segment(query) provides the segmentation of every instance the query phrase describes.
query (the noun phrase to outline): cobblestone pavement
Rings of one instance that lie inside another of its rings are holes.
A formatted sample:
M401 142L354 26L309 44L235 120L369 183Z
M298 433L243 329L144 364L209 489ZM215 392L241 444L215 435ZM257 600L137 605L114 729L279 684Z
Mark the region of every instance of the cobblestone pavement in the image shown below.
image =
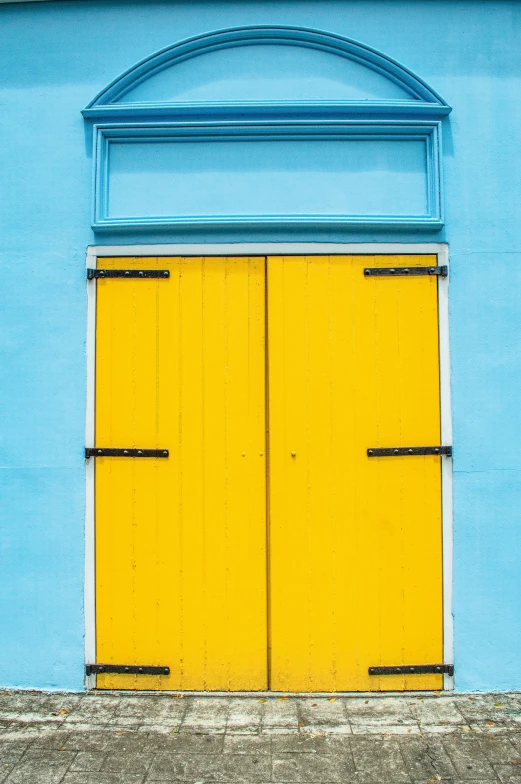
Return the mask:
M482 783L521 784L521 694L441 695L360 695L344 697L227 697L106 693L68 694L26 692L0 692L0 784L145 784L161 782L284 784L312 783L373 784Z

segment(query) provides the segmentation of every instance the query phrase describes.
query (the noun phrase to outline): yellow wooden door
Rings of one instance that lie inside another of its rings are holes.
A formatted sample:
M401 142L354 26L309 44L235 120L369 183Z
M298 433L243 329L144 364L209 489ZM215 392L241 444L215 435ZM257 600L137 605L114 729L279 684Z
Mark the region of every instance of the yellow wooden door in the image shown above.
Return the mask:
M436 265L435 257L310 256L268 258L269 428L270 466L270 609L271 689L278 690L363 690L440 689L441 675L368 676L369 666L442 663L442 549L440 457L430 456L367 458L367 448L440 444L440 417L436 277L365 277L364 267Z
M265 258L117 258L99 260L101 267L131 269L161 268L171 271L168 279L109 279L97 281L96 414L96 443L97 447L169 449L169 459L109 457L95 458L97 663L170 666L170 676L98 674L98 688L165 689L263 689L267 687L266 619L265 414Z

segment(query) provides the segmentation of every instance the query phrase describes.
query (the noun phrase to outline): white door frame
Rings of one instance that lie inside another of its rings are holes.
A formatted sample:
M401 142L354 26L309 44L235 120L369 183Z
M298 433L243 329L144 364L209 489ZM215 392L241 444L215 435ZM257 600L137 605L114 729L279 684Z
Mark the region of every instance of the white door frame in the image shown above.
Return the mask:
M98 260L104 257L213 256L326 255L437 255L439 265L448 265L448 246L444 243L264 243L162 244L88 246L87 251L86 268L97 268ZM453 546L452 458L441 459L442 470L443 600L443 663L452 664L454 660L452 600ZM85 581L84 588L85 636L85 663L96 663L95 582L94 464L95 460L86 460ZM450 382L448 291L449 279L438 276L438 283L441 440L441 445L452 445L452 428ZM87 283L87 378L86 447L94 447L95 425L95 360L96 338L96 280ZM444 690L453 690L454 676L444 675ZM85 683L87 689L96 688L96 676L86 676Z

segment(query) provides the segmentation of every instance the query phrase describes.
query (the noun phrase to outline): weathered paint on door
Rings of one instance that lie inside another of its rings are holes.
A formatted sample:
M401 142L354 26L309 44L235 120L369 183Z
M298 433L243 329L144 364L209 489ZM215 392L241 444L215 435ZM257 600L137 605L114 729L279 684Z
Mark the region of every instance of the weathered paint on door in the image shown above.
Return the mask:
M268 258L270 502L271 688L275 690L338 690L439 689L442 685L440 675L369 677L368 666L442 662L442 553L440 457L367 458L366 451L369 447L437 445L440 438L440 415L436 277L364 277L364 266L436 265L436 257L309 256Z
M169 448L169 460L98 458L96 464L97 662L170 665L171 676L98 676L99 688L334 690L441 689L441 676L368 677L368 666L442 662L442 570L440 457L366 458L367 447L436 444L440 438L437 307L437 281L434 277L365 278L364 266L435 265L435 257L334 256L236 259L103 259L103 267L170 268L170 279L98 281L96 445ZM266 517L266 410L269 414L269 522ZM265 345L266 318L269 333L268 352Z
M169 279L106 279L97 282L96 435L97 446L169 448L169 459L96 458L96 577L97 661L102 663L170 665L171 676L99 675L98 688L165 689L263 689L267 688L266 619L265 417L265 258L118 258L99 261L104 268L169 268Z

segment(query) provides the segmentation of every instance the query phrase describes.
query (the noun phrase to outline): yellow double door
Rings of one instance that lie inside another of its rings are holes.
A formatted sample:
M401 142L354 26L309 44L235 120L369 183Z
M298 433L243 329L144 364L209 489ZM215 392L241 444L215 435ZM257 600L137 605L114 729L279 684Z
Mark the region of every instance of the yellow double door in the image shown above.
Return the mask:
M127 689L315 691L442 688L442 675L368 675L369 666L442 662L442 556L440 456L367 457L367 448L440 444L437 279L430 276L364 276L364 268L436 264L434 256L295 256L238 258L103 258L104 269L168 269L170 277L97 280L96 446L169 450L169 458L97 457L95 466L96 606L97 663L169 666L170 675L98 674L97 687Z

